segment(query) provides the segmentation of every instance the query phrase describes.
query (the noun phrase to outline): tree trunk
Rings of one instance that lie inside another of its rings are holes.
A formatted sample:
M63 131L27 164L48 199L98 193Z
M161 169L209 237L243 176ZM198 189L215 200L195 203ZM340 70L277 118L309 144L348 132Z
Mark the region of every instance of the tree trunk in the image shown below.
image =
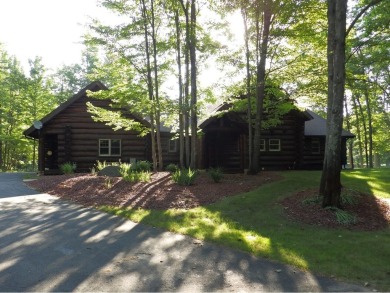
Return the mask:
M151 100L152 105L150 113L151 133L152 154L153 170L156 171L158 170L158 163L156 153L156 139L155 130L156 126L155 121L155 109L153 93L153 88L152 71L150 61L151 58L150 55L149 41L147 25L146 8L145 1L141 0L141 11L143 18L144 31L145 49L145 54L147 65L147 83L149 99Z
M360 114L363 127L364 135L364 145L365 159L365 163L367 169L369 167L369 163L368 144L368 138L367 123L362 106L360 101L360 97L358 96L357 95L356 101Z
M265 96L266 65L266 61L268 52L268 47L269 37L271 22L272 13L271 12L271 3L267 0L264 5L263 20L262 34L260 50L260 59L257 65L256 92L256 109L255 128L253 148L252 168L249 173L254 174L259 172L260 166L260 147L261 125L262 120L263 116L263 104Z
M350 138L348 141L348 155L350 159L351 169L354 169L353 149L353 142ZM344 100L345 116L346 122L348 131L351 131L350 116L347 105L347 101L346 99Z
M356 122L357 133L358 145L358 150L359 154L358 159L359 157L358 163L358 167L362 168L363 166L363 149L361 135L360 121L360 117L358 113L357 104L355 99L353 95L352 98L353 105Z
M373 168L373 136L372 119L370 103L369 99L369 95L367 87L368 86L366 83L366 86L364 90L365 101L367 109L368 127L368 166L369 168Z
M183 86L182 75L181 52L181 32L179 18L179 14L178 10L175 10L175 16L176 38L176 44L178 72L179 96L179 163L181 169L185 167L185 150L184 129L185 120L184 122L183 96Z
M246 58L246 85L247 105L247 109L248 131L248 155L249 159L248 164L248 169L252 171L253 141L253 136L252 131L253 127L252 122L251 96L251 84L250 61L249 38L247 22L248 19L245 8L242 8L241 11L243 19L244 25L245 42Z
M156 111L155 109L156 127L156 137L158 165L158 170L162 171L163 167L163 159L162 154L161 137L160 128L161 124L160 117L160 109L159 88L158 73L157 50L156 32L155 21L154 0L151 0L151 22L152 44L153 61L154 69L154 88L155 96L154 94L155 103Z
M191 158L190 165L192 169L197 169L197 74L196 51L196 45L197 47L196 38L196 4L196 0L192 0L191 3L190 33L190 52L191 74L191 101L190 105L191 113Z
M341 179L340 180L341 164L341 138L343 119L343 106L345 86L345 46L346 24L347 0L328 0L328 26L334 26L334 29L330 28L331 35L329 36L328 45L333 44L332 48L328 48L328 52L333 51L333 59L331 63L333 67L332 90L332 94L328 96L328 110L332 110L328 113L327 120L327 130L326 149L320 189L321 194L323 197L323 207L333 206L334 207L340 207ZM332 40L332 32L334 32L334 43Z

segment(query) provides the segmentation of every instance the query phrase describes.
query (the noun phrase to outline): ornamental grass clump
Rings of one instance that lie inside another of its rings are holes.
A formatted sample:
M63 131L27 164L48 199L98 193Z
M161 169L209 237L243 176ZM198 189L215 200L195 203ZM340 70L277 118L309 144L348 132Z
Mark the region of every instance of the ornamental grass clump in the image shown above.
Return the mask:
M208 171L208 173L212 180L216 183L220 182L223 177L223 173L221 168L210 168Z
M62 164L58 167L60 167L60 171L64 174L73 174L76 169L77 165L74 163L67 162L67 163Z
M149 182L151 178L151 173L150 171L151 167L151 163L147 161L140 161L132 164L124 163L120 163L120 173L122 177L125 181L133 183L138 182Z
M189 169L180 169L175 171L172 175L172 180L179 185L184 186L189 186L193 184L197 176L197 171Z

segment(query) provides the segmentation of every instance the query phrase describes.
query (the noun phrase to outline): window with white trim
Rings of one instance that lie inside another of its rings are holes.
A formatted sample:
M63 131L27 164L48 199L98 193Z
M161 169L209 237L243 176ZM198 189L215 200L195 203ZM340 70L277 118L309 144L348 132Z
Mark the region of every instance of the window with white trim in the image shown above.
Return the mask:
M260 150L261 152L266 151L266 144L265 139L260 139Z
M311 145L311 152L314 154L320 154L320 139L318 138L312 138Z
M121 140L119 139L99 139L99 156L120 156L121 154Z
M177 139L173 140L169 140L168 148L169 152L177 152Z
M269 139L269 151L280 151L281 149L281 143L280 139Z

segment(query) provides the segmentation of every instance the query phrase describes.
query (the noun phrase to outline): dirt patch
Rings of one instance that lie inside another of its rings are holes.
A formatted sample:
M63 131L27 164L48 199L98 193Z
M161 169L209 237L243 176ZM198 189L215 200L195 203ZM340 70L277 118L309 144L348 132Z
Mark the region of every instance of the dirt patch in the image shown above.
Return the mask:
M274 172L263 172L259 175L249 176L242 174L225 174L220 183L214 183L206 173L202 173L198 176L194 185L190 186L180 186L174 183L171 179L170 173L166 172L159 172L152 175L151 182L147 183L129 183L120 178L111 178L87 174L60 175L52 176L42 176L38 180L26 183L31 187L42 192L47 193L88 206L95 206L106 205L126 207L138 207L150 209L157 209L180 208L188 209L203 205L211 204L225 197L249 191L266 183L281 179L282 177Z
M356 223L347 225L340 224L337 220L335 212L329 209L323 209L321 205L321 200L317 201L315 199L318 194L318 189L308 189L310 190L301 191L289 197L284 199L281 203L287 216L292 219L303 223L331 228L337 228L346 227L351 230L370 231L383 229L389 227L390 221L390 204L384 200L379 199L371 195L361 193L351 190L345 190L343 191L353 195L356 200L356 202L352 204L343 204L343 210L356 217Z

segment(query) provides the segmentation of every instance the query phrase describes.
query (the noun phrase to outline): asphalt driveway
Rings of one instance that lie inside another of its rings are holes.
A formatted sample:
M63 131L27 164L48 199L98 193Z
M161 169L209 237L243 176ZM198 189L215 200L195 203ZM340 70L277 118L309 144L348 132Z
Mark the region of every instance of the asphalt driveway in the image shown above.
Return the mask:
M250 255L215 245L198 241L191 238L135 223L91 209L81 207L46 194L39 194L23 185L20 175L0 173L0 291L78 291L82 292L101 291L296 291L364 291L368 288L339 282L270 261L259 259Z

